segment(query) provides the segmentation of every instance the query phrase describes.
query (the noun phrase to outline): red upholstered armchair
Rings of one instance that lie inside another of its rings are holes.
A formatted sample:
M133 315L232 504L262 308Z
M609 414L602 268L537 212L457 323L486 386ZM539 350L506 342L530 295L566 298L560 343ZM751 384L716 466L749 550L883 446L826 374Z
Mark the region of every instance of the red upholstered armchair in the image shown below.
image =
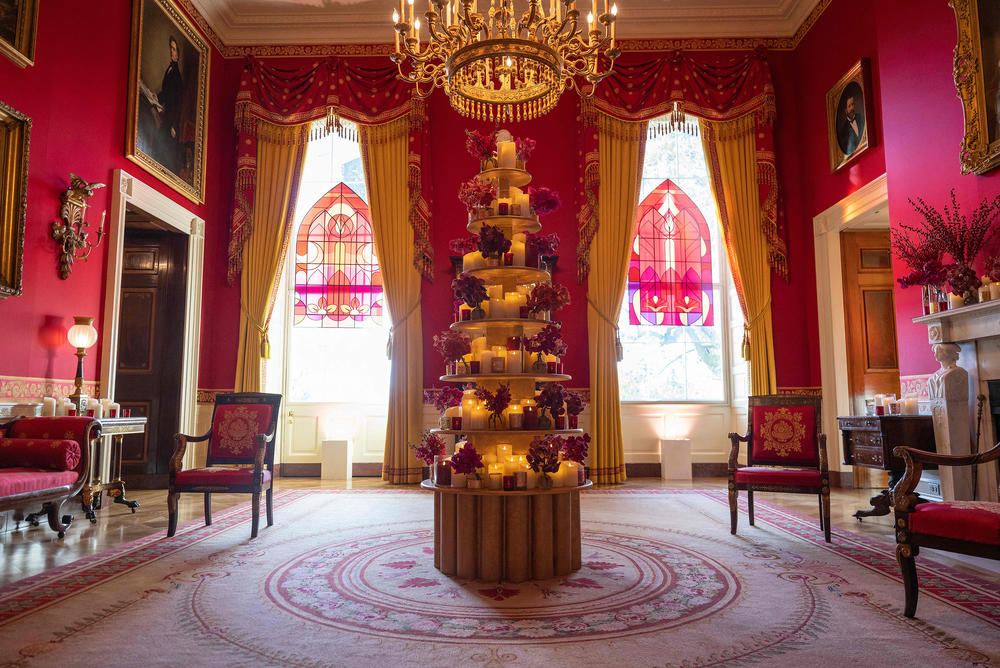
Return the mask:
M1000 560L1000 503L969 501L928 502L913 493L920 480L924 463L942 466L963 466L988 463L1000 459L1000 442L989 450L975 455L945 455L927 452L908 447L895 447L893 453L904 460L906 465L905 474L892 490L897 545L896 552L904 583L905 599L904 615L914 618L918 599L918 584L915 560L920 546Z
M16 419L0 427L0 511L11 510L41 509L46 516L50 527L61 539L72 520L72 515L60 515L62 504L79 493L90 473L90 443L100 435L100 424L91 417L30 417Z
M830 493L825 434L820 433L821 417L821 401L820 397L789 395L749 396L748 433L744 436L730 432L731 448L729 459L729 501L731 517L731 533L735 535L737 528L737 502L739 489L747 491L749 524L754 525L754 492L759 491L815 494L819 495L820 523L827 543L831 541L830 510ZM737 465L741 441L747 443L747 464L744 468Z
M168 537L175 535L177 524L177 498L182 492L204 493L205 523L211 526L211 496L213 492L252 494L252 520L251 539L258 534L261 492L266 494L267 527L273 525L272 484L272 473L274 454L274 437L282 398L280 394L250 393L218 394L213 411L212 426L208 433L198 437L179 434L175 436L175 450L170 462L168 494ZM209 441L206 468L182 470L182 462L188 442Z

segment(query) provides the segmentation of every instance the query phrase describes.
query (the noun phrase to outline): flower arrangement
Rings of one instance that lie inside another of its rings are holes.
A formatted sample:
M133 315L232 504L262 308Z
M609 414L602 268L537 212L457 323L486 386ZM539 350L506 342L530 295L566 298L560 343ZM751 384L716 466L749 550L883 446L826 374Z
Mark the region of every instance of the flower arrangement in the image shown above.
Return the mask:
M544 311L554 312L570 304L570 295L568 289L563 285L554 285L546 283L537 283L527 299L526 305L531 313L538 313Z
M483 402L490 413L488 421L491 428L496 428L497 424L503 427L503 413L509 405L511 400L510 383L505 384L501 383L495 392L483 387L479 387L475 393L476 398Z
M950 292L957 295L972 295L982 284L981 280L970 266L958 263L950 266L947 270L947 282Z
M533 471L543 473L544 479L548 479L544 474L557 472L559 468L559 454L562 438L554 435L538 436L531 443L527 453L526 460ZM546 487L551 486L551 479L548 484L542 483Z
M585 408L586 404L581 394L573 391L567 390L565 394L565 406L567 415L572 416L578 416Z
M475 177L461 184L459 191L458 198L466 207L470 213L477 208L489 207L497 197L498 192L495 182L491 181L484 183Z
M475 130L466 130L466 149L470 155L480 161L487 160L492 158L497 149L497 142L495 134L491 133L486 133Z
M566 352L567 347L561 338L561 330L558 324L550 323L534 335L523 339L523 344L526 351L531 353L546 354L551 354L560 356Z
M463 256L477 250L478 238L474 236L470 237L453 239L449 241L449 249L452 254Z
M580 436L572 436L564 438L560 450L564 460L577 462L582 465L587 457L591 439L590 435L586 433Z
M1000 282L1000 254L989 259L986 264L986 275L994 282Z
M458 332L450 330L445 330L433 337L433 346L442 356L446 362L453 362L462 359L464 355L471 353L471 340L469 336L463 332Z
M533 252L539 256L550 255L554 255L558 250L560 243L559 237L556 233L552 233L545 235L529 233L525 235L526 252Z
M450 465L455 473L460 474L472 475L478 478L477 469L482 468L484 464L481 456L472 444L466 444L462 449L457 451L450 459Z
M515 141L516 160L523 162L527 162L536 145L536 141L529 138L516 138Z
M560 383L552 382L545 385L541 391L535 398L536 404L543 413L547 411L553 419L563 414L566 395L566 390Z
M433 465L435 456L442 456L446 453L444 440L436 434L428 432L424 432L420 443L416 445L410 444L410 446L414 451L415 456L429 466Z
M432 388L423 392L423 399L425 404L432 404L439 412L443 412L449 408L461 405L463 395L463 391L459 388L454 386L448 386L441 388Z
M459 299L471 308L475 309L479 308L479 304L488 298L488 294L485 287L485 282L480 278L470 275L464 274L452 280L452 288L456 299Z
M477 247L484 257L498 257L509 250L511 246L511 241L505 237L503 232L499 226L489 225L483 225L480 230L477 241Z
M535 188L529 187L528 190L530 207L536 215L545 215L554 212L559 208L561 204L558 192L552 190L546 187Z

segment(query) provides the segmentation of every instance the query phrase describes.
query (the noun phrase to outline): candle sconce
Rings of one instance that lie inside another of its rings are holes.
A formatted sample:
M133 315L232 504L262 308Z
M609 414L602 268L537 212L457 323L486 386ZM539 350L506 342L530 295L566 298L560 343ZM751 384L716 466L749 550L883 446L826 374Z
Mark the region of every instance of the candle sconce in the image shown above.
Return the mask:
M85 214L88 207L87 201L96 190L105 187L103 183L89 183L70 172L70 187L61 193L60 198L61 203L60 216L62 222L52 222L52 237L62 248L59 262L61 279L68 279L75 259L87 260L91 251L99 245L103 237L103 225L106 211L102 213L101 221L96 231L96 240L91 241L90 223L85 220Z

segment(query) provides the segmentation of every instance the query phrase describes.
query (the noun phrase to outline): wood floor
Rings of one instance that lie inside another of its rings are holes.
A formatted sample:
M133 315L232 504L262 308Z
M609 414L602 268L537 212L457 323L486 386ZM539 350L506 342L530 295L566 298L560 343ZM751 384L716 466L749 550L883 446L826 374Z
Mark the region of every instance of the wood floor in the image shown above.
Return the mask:
M129 491L127 496L140 502L142 507L133 515L125 506L106 502L95 525L89 524L78 507L64 506L64 511L74 514L75 520L64 539L59 539L47 526L29 527L22 522L18 528L9 527L0 534L0 586L155 533L165 534L167 526L166 494L164 490ZM850 516L857 508L869 507L867 500L875 490L833 489L831 501L831 513L834 526L870 536L888 543L893 543L891 516L867 518L861 523ZM313 478L278 478L275 489L329 488L378 489L392 487L376 478L356 478L349 482L324 481ZM721 478L697 478L691 484L640 478L631 480L620 488L676 488L725 489L726 481ZM757 497L810 516L818 516L818 502L816 496L760 493ZM987 577L1000 577L1000 563L965 557L953 558L945 553L934 553L934 558ZM202 495L182 495L179 506L180 524L203 516ZM215 494L213 498L213 510L219 510L248 500L248 495ZM741 531L747 528L746 515L740 515ZM921 553L932 554L929 549Z

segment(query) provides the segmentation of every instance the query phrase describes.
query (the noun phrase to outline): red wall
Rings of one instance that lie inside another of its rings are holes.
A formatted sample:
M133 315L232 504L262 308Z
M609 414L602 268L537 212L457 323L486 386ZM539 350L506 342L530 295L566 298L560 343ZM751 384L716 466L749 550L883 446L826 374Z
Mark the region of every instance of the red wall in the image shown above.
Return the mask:
M22 69L0 56L0 99L32 118L23 284L23 295L1 300L0 375L65 379L75 377L75 357L64 337L73 315L93 315L100 332L107 244L102 242L86 262L77 261L69 280L59 279L56 243L51 239L51 223L58 218L60 192L67 187L70 170L88 180L112 184L112 170L120 167L184 205L206 221L205 317L222 316L222 332L226 332L239 307L224 306L226 291L220 289L216 259L225 243L226 210L232 189L232 83L219 85L224 70L221 57L213 49L210 70L211 82L206 205L197 206L161 183L124 157L130 34L130 2L103 3L100 13L79 2L50 0L40 3L35 66ZM236 353L229 343L202 353L202 386L231 386ZM96 192L88 218L97 223L101 211L110 207L110 187ZM94 381L99 367L100 341L85 359L84 377ZM205 345L218 345L221 335L207 327Z

